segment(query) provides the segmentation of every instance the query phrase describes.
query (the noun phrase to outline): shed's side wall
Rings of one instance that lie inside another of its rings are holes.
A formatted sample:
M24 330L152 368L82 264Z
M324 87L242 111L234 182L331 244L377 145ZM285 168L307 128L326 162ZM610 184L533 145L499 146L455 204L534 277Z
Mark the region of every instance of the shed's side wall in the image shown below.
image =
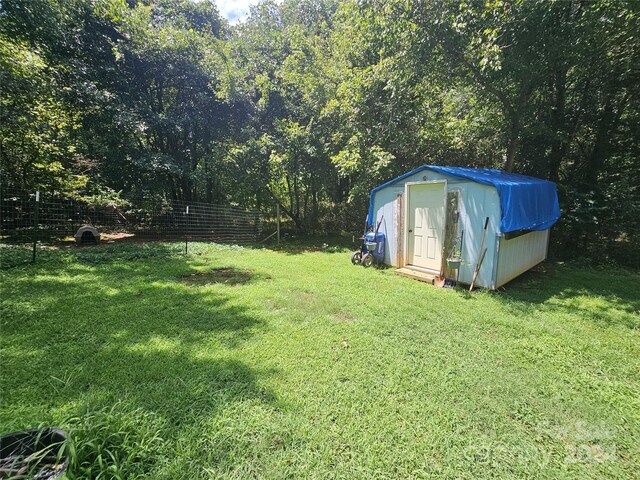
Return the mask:
M463 183L450 185L450 189L460 188L460 223L459 230L464 230L462 261L458 278L459 282L467 284L471 283L475 266L481 254L480 245L485 219L489 217L489 222L484 243L484 247L487 251L476 280L475 285L485 288L494 288L494 275L497 259L498 235L500 220L500 202L496 187L473 182L465 182Z
M402 213L397 211L397 204L396 200L397 194L403 191L403 184L399 186L393 185L377 192L374 199L374 216L376 224L382 219L379 231L385 234L386 240L386 246L384 254L384 263L390 265L397 266L396 255L397 257L397 245L396 233L397 215Z
M496 288L503 285L546 259L549 234L549 230L543 231L536 231L508 240L503 237L499 238L499 255L496 276Z

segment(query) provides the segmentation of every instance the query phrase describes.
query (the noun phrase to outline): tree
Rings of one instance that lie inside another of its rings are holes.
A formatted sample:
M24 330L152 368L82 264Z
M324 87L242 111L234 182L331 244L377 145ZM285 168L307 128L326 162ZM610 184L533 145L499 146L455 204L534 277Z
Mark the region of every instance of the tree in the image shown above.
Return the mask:
M558 183L565 215L555 238L567 245L578 237L586 253L595 242L614 252L637 244L638 217L630 214L638 203L639 91L640 19L638 2L563 0L491 0L487 2L396 0L304 0L266 1L254 7L248 21L231 27L220 17L212 0L3 0L0 18L1 169L4 190L45 188L68 195L121 195L131 198L146 196L234 204L265 209L278 203L301 232L354 230L360 228L372 187L424 163L495 167L549 178Z

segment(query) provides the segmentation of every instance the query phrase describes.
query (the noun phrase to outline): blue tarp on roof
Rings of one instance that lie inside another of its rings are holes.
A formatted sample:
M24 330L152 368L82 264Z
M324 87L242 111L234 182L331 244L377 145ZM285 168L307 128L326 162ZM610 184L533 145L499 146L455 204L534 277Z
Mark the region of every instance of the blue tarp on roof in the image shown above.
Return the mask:
M522 230L546 230L556 223L560 216L560 211L555 183L549 181L523 175L505 172L497 169L437 166L424 165L405 174L372 190L370 200L369 214L368 218L371 225L373 219L374 197L376 192L386 187L399 182L412 175L426 169L432 170L444 174L494 186L497 190L500 198L501 216L500 231L504 233Z

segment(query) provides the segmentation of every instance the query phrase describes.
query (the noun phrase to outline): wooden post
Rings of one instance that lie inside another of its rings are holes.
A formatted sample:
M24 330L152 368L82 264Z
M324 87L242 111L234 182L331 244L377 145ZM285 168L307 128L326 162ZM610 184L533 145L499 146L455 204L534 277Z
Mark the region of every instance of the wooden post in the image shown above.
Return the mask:
M396 263L399 268L405 267L404 244L404 218L405 214L403 193L398 193L396 199L396 248Z
M32 263L36 262L37 241L38 239L39 207L40 197L40 192L36 190L35 201L34 223L33 242Z
M443 242L442 268L445 278L451 279L455 278L456 274L448 265L446 260L452 253L457 241L459 216L458 215L460 198L459 195L459 190L451 190L447 192L447 205L445 215L445 234Z
M277 244L280 244L280 220L281 222L280 215L280 205L278 202L277 207Z

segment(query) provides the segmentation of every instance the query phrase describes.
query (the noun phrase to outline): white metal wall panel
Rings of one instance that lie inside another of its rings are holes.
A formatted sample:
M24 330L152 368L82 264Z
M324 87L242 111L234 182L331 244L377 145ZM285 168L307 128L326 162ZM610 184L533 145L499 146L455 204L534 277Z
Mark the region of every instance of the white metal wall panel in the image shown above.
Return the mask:
M461 226L459 228L464 229L464 233L462 258L463 262L459 272L459 282L469 284L472 280L474 268L481 253L480 245L485 219L489 216L489 222L484 243L484 247L487 251L479 272L475 285L486 288L493 288L493 279L494 265L497 260L496 253L498 244L497 239L500 221L500 202L496 187L469 181L455 185L451 185L450 189L460 188L461 192L459 205Z
M441 174L425 170L417 173L407 178L402 181L387 187L377 192L374 199L374 216L377 222L384 216L383 222L380 227L380 232L384 233L386 237L386 245L384 261L387 265L397 266L397 240L395 232L395 226L397 223L396 216L404 213L398 212L396 199L398 194L403 194L406 183L410 182L423 181L425 176L430 180L446 179L453 182L457 179Z
M496 288L508 282L546 259L548 242L549 230L539 231L531 232L509 240L501 237L499 241L499 256L496 277Z
M374 210L375 224L382 219L379 231L385 234L386 240L386 246L384 254L384 263L390 265L396 266L396 234L395 227L397 220L396 216L402 213L397 211L397 204L396 199L397 193L402 192L402 185L398 188L394 185L381 190L377 192L374 201Z
M385 188L376 193L374 201L374 216L377 222L384 214L384 219L379 230L385 234L387 240L384 263L398 267L397 257L396 216L403 213L397 211L397 195L404 192L404 183L420 181L446 180L448 190L460 190L460 229L464 229L463 264L460 269L459 280L464 283L470 283L478 256L479 245L485 218L489 216L490 222L485 241L487 252L476 283L479 287L493 288L493 275L496 259L497 240L500 218L500 205L497 191L494 187L426 170L417 173L398 183Z

